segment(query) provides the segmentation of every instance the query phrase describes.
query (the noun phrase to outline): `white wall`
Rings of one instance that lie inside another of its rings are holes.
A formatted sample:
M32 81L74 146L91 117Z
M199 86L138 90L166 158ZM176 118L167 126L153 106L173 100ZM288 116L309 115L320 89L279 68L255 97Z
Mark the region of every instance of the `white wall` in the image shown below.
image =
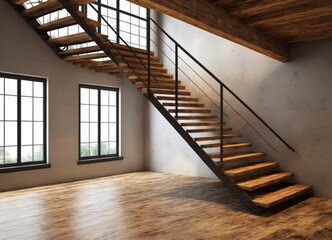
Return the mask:
M144 98L129 81L102 73L99 73L70 64L58 58L18 14L4 1L0 1L1 12L0 17L0 71L48 77L49 101L49 158L51 165L51 169L46 169L0 174L0 191L17 188L84 179L142 170L144 166L144 131ZM122 154L125 160L92 164L78 165L78 83L87 83L120 87L121 94Z
M332 112L332 41L308 44L302 44L292 47L292 61L285 64L272 59L209 33L167 16L161 14L159 21L163 28L191 53L220 78L284 138L295 148L296 152L292 153L265 128L250 115L241 108L237 108L253 125L259 129L265 138L275 147L277 151L273 150L260 138L238 117L228 107L225 112L231 117L227 120L236 132L242 133L244 138L253 143L255 149L268 152L267 159L279 162L283 170L294 172L296 176L295 181L313 186L317 195L332 197L332 164L330 148L332 141L332 130L331 126ZM146 168L153 171L168 172L197 176L214 176L211 172L155 109L147 103L146 112ZM204 100L202 94L192 87L188 87L193 91ZM166 61L166 65L172 66ZM234 100L228 99L234 104Z

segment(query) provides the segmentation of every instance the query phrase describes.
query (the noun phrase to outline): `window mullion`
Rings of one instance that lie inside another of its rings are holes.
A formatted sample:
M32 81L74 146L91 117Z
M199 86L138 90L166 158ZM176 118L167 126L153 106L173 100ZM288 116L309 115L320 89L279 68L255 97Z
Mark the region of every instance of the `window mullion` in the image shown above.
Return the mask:
M98 89L98 156L101 156L101 91L102 90Z
M17 78L17 114L17 162L20 166L21 162L21 78Z

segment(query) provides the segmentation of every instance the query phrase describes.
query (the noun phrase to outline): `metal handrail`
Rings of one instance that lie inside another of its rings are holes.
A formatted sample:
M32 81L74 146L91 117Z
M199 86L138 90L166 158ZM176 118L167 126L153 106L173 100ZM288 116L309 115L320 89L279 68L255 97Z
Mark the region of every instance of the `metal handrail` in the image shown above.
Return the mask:
M183 47L172 37L155 21L151 18L149 20L153 22L158 28L161 31L180 49L188 56L198 65L206 72L217 82L224 88L234 97L250 112L266 127L286 146L292 151L295 152L294 148L292 147L270 126L250 107L236 94L226 85L208 69L199 61L193 56Z

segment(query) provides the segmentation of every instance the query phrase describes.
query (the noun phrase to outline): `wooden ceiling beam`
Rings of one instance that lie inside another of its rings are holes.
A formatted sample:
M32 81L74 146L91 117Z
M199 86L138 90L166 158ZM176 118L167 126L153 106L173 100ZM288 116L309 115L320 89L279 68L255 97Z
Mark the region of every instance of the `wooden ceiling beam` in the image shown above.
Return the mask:
M288 46L282 44L268 36L264 33L247 26L241 21L229 15L225 10L217 8L206 0L129 0L129 1L144 7L153 9L181 20L212 33L251 49L280 61L285 62L289 61L290 59Z
M267 28L271 28L273 26L278 26L287 24L290 22L298 20L298 19L305 20L317 18L317 16L321 17L324 16L331 15L332 9L331 0L320 0L318 1L313 1L309 4L300 5L292 6L288 8L285 8L279 11L268 12L263 14L251 17L245 18L243 19L246 24L251 27Z
M313 1L311 0L280 0L276 1L266 0L253 0L255 1L250 1L244 2L240 4L234 5L226 9L228 13L232 15L233 16L241 18L248 17L255 15L258 15L263 13L272 12L284 9L289 7L290 6L294 6L307 4Z

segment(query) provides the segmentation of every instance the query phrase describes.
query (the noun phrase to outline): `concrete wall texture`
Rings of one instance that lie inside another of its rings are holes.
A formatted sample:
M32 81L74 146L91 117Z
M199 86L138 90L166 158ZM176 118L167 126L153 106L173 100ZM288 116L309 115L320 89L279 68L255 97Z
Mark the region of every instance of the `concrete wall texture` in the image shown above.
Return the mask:
M143 132L144 120L144 98L129 81L103 73L99 73L70 64L58 58L28 25L5 1L0 1L0 20L1 41L0 48L0 71L39 76L48 77L48 84L49 136L49 160L52 168L46 169L0 174L0 191L25 187L77 180L137 171L143 170L144 164L144 136ZM85 83L119 87L121 95L121 119L122 153L124 160L111 162L77 165L78 157L78 83Z
M159 15L159 22L165 30L236 93L278 133L292 145L296 152L290 151L250 114L226 94L227 99L250 121L277 151L271 148L239 117L230 108L226 108L226 113L230 116L225 120L233 127L234 131L242 134L243 139L253 143L254 149L267 152L267 159L279 162L281 169L295 173L295 181L313 186L317 195L332 197L332 163L330 149L332 138L331 120L332 116L332 41L297 45L292 47L292 61L288 63L282 63L170 17L163 15ZM146 162L146 168L153 171L168 172L197 176L213 177L212 173L152 105L147 103L146 110L146 142L145 146ZM187 82L189 89L194 90L196 96L207 99L202 93L196 90ZM218 86L213 83L211 79L206 79L218 90ZM172 69L172 64L164 58L167 65ZM205 87L210 96L214 99L210 89ZM162 50L167 53L171 53L166 47ZM198 69L200 74L205 74Z

